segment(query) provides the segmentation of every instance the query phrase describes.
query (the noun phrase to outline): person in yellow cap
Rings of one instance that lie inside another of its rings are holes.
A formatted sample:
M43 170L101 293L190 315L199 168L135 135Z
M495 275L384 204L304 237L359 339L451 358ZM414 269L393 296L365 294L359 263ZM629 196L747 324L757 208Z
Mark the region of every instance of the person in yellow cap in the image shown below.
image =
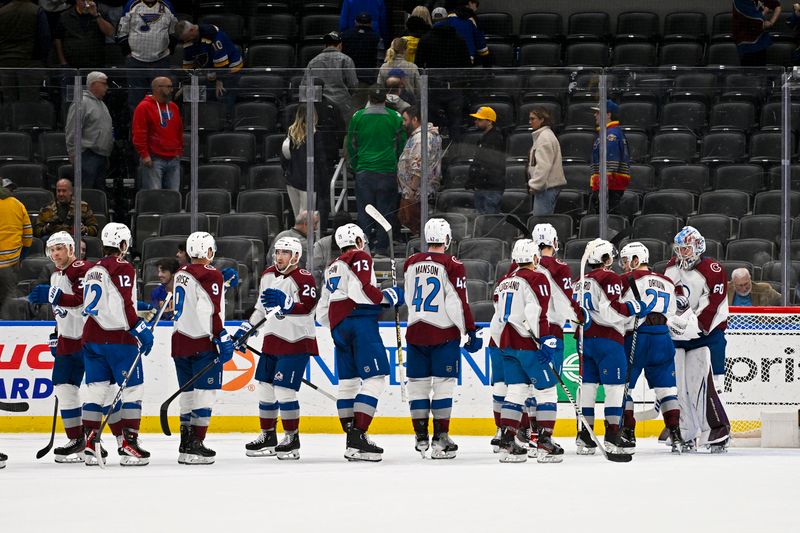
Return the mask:
M501 199L505 186L506 157L505 150L505 139L502 132L496 125L497 118L496 113L491 107L483 106L470 116L475 118L475 127L484 132L477 144L473 161L470 166L465 188L475 191L474 201L476 212L480 214L500 214Z

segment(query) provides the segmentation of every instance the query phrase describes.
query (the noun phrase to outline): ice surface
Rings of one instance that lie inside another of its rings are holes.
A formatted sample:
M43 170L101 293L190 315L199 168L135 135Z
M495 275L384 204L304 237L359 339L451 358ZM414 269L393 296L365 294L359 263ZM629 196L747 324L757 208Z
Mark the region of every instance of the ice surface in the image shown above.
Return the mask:
M797 507L800 497L800 450L732 449L727 455L694 454L675 457L653 439L640 439L635 459L629 464L612 464L599 456L577 457L570 438L557 439L567 450L562 464L499 464L489 445L489 437L453 437L460 447L458 458L450 461L422 460L413 449L413 436L374 436L374 441L386 449L383 462L376 464L349 463L343 459L344 435L302 435L301 461L245 457L243 445L254 435L210 434L205 443L218 452L216 465L182 466L176 463L178 437L144 434L141 443L154 454L148 467L120 468L115 448L110 451L108 468L54 464L51 454L38 462L34 457L49 436L33 434L0 434L0 449L10 456L6 469L0 470L0 532L73 532L106 531L116 533L293 531L298 532L478 532L533 531L545 533L565 531L626 533L631 532L798 532ZM56 446L66 439L57 434Z

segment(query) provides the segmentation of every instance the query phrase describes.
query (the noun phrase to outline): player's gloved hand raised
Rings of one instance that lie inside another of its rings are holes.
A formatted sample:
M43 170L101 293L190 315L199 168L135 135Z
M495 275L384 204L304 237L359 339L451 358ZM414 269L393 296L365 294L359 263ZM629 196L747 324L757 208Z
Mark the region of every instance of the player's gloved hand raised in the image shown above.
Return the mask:
M629 316L635 316L641 318L645 317L649 313L649 309L647 307L643 302L639 301L633 301L625 303L628 309Z
M555 353L557 348L557 339L553 336L546 336L541 338L539 342L540 348L536 354L537 360L541 365L545 366L550 364L553 362Z
M278 289L268 288L263 291L260 300L265 309L270 309L275 307L279 307L282 313L286 314L290 312L293 307L295 302L291 296Z
M56 356L58 340L58 334L56 333L51 333L49 336L49 340L48 345L51 353L54 357Z
M222 272L224 282L226 286L234 288L238 286L239 282L239 276L237 270L234 268L230 267L228 268L222 269L221 274Z
M141 350L143 355L148 355L152 349L154 341L152 331L147 326L144 321L140 319L132 329L128 331L139 341Z
M217 348L220 358L220 360L223 364L231 360L234 352L234 345L229 334L224 329L218 337L214 338L213 342Z
M463 347L470 353L474 353L480 350L483 346L483 339L477 336L479 330L475 329L467 332L469 338L468 342Z
M242 323L235 333L232 339L235 348L237 349L243 345L249 332L253 329L253 325L248 321Z
M396 286L383 290L382 292L386 300L390 307L398 307L404 303L404 291L402 287Z
M38 285L32 289L27 298L31 304L49 304L49 293L52 286L43 284L42 285Z

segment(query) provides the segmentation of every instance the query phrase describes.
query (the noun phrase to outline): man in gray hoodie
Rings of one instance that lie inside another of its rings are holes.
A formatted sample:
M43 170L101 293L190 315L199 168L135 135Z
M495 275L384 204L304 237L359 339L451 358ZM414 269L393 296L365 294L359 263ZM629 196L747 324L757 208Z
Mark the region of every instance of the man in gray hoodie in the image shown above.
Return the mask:
M114 143L112 121L108 108L102 100L105 96L108 89L108 80L106 74L95 71L88 74L87 79L87 88L83 92L81 116L82 120L80 153L82 165L82 177L81 182L83 187L92 188L103 190L105 186L105 177L108 166L108 159L111 154ZM76 106L72 105L68 112L65 129L66 143L68 154L73 165L76 152L75 135Z

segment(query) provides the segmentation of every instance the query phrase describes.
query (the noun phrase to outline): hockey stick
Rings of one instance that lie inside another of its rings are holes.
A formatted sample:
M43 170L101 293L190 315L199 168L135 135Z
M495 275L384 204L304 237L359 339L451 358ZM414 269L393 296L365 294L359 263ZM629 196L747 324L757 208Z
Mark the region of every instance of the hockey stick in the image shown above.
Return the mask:
M532 232L516 215L510 214L505 215L505 221L520 230L524 237L530 239L532 236Z
M29 406L28 402L4 402L0 401L0 411L15 412L25 412L29 410Z
M387 220L372 204L368 204L365 209L366 213L382 227L388 235L390 251L391 273L392 286L397 286L396 266L394 254L393 232L391 224ZM401 393L401 402L407 402L406 373L404 363L398 305L402 302L398 302L394 307L394 316L396 336L397 352L397 363L399 368Z
M220 362L219 357L215 357L212 361L194 375L175 392L162 403L159 415L161 428L163 433L168 436L172 435L169 425L168 410L170 405L177 397L188 389L192 387L194 383ZM239 341L235 347L238 352L244 347L250 348L246 343L248 337L253 334L256 330L270 318L274 316L281 316L279 312L281 308L275 307L269 310L263 319L251 328Z
M319 387L305 378L301 378L301 382L305 385L315 390L332 401L336 402L338 400L334 395ZM244 346L254 353L260 356L265 356L262 352L248 345Z
M100 444L100 439L103 431L109 420L111 415L114 411L114 407L120 400L123 392L127 386L128 380L133 373L142 357L142 350L138 348L137 354L133 361L122 382L117 393L111 403L108 412L104 417L99 428L96 432L92 441L93 445L93 449L100 467L104 470L105 464L101 454L97 451ZM150 327L151 332L154 332L155 328L160 320L167 306L172 299L173 294L170 290L166 295L164 302Z
M58 415L58 408L59 402L57 396L54 396L55 400L54 405L53 421L52 422L51 433L49 441L47 445L36 453L36 459L40 459L49 453L53 446Z
M628 359L628 367L626 373L626 379L623 391L623 402L622 407L624 420L625 407L627 403L627 398L630 386L629 387L633 366L638 334L639 320L638 314L634 319L634 323L631 338L631 347ZM628 279L632 293L637 302L641 302L641 297L632 272Z

